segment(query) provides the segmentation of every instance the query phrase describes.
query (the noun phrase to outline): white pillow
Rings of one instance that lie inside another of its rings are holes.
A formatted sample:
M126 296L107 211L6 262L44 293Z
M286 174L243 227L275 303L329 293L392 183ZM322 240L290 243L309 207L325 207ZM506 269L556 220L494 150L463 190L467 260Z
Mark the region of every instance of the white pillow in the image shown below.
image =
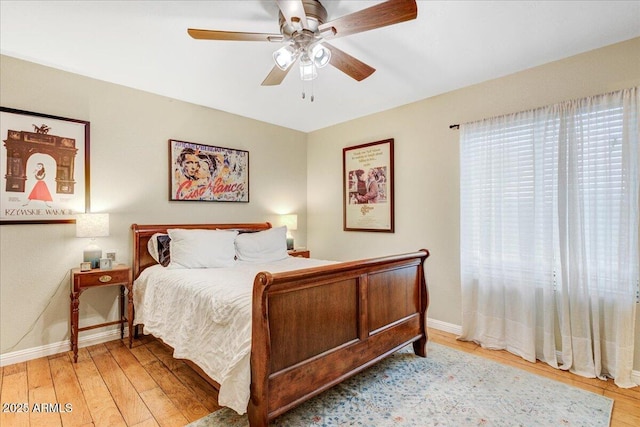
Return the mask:
M147 245L148 251L152 257L156 262L159 262L159 255L158 251L157 240L158 236L165 235L162 233L156 233L152 235L152 236L149 240Z
M170 245L171 261L168 268L207 268L228 267L233 265L235 254L234 241L238 232L234 230L215 230L193 229L169 229L168 233L171 240Z
M238 260L252 262L270 262L288 258L286 239L286 226L283 226L258 232L240 234L236 237L235 242L236 255Z

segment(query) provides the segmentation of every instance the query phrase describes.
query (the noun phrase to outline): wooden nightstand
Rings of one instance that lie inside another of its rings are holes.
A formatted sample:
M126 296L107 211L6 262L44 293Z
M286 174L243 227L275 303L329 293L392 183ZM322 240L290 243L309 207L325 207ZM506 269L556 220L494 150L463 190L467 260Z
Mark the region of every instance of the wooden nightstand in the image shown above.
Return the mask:
M310 256L310 251L308 250L295 249L293 250L289 250L288 253L290 256L299 257L309 258Z
M71 324L71 347L74 354L73 361L77 363L78 341L78 333L87 330L117 324L121 324L121 339L124 339L124 324L128 322L129 332L129 347L132 347L133 327L133 314L132 271L130 267L125 265L117 265L111 270L93 269L89 271L80 271L79 267L71 270L70 318ZM79 298L82 292L87 289L108 286L115 286L120 285L120 320L87 326L79 328ZM125 301L124 290L126 286L128 293L128 308L126 317L124 310Z

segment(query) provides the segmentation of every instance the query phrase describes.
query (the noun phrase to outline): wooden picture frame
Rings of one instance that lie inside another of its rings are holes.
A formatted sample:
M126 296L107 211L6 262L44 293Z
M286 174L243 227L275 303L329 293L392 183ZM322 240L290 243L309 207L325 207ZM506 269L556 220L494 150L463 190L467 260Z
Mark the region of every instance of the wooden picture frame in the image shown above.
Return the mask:
M394 232L394 139L388 139L380 141L349 147L343 149L343 217L344 231L357 231Z
M86 121L4 107L0 107L0 133L4 145L0 149L0 175L2 182L0 189L0 224L24 224L75 223L75 215L89 211L90 205L89 151L90 147L90 123Z
M241 202L249 202L249 151L213 146L169 139L169 201L176 201Z

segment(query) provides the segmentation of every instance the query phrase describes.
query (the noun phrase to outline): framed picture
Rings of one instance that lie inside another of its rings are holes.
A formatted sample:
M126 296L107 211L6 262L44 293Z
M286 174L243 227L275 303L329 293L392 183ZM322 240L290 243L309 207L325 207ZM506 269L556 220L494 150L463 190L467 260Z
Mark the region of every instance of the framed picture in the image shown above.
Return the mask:
M213 146L175 140L169 140L169 159L170 163L169 176L169 201L206 201L229 202L249 202L249 151Z
M89 211L89 153L90 123L86 121L0 107L0 133L4 145L0 149L0 175L2 182L0 189L0 224L53 223L74 223L76 214Z
M361 231L394 232L393 163L394 165L393 145L394 139L380 141L349 147L343 149L343 199L344 231Z
M101 270L111 270L113 267L112 260L108 258L100 258L100 262L99 267Z

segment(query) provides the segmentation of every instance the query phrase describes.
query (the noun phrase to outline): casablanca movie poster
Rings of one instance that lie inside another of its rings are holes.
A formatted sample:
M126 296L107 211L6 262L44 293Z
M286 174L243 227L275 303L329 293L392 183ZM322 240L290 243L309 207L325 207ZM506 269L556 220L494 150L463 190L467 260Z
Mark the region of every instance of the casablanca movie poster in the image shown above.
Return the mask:
M344 206L344 231L371 231L394 232L393 189L393 139L385 140L351 147L343 148Z
M89 122L1 107L0 112L0 133L3 143L0 149L0 174L2 181L0 192L0 224L75 222L75 214L87 212L89 197L88 193L89 183L88 159L89 143Z
M241 150L206 145L176 140L169 140L170 176L170 201L208 201L231 202L249 202L249 152Z

